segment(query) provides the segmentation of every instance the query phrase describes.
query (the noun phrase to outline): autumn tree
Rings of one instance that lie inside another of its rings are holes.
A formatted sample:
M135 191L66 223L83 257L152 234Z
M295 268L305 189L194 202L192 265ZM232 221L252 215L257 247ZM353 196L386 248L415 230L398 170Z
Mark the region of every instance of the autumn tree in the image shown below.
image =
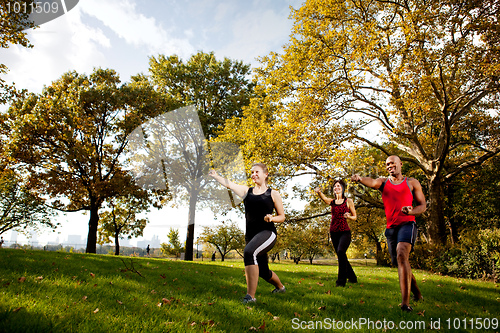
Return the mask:
M95 253L96 249L99 212L105 201L114 197L133 194L140 190L135 184L131 176L124 170L121 159L127 142L127 134L131 131L149 115L153 115L157 104L154 98L152 92L139 84L121 84L118 76L112 69L96 69L89 75L68 72L45 88L41 94L30 94L13 102L3 120L3 129L4 137L8 138L8 154L30 174L29 183L31 190L39 196L51 199L51 206L65 212L88 211L90 213L86 252Z
M28 12L13 10L15 4L21 6L21 8L30 8L30 4L34 1L30 0L19 0L14 1L8 0L0 1L0 48L8 48L12 45L20 45L27 48L32 48L33 46L27 38L27 34L24 28L35 28L34 22L30 21ZM0 104L3 104L18 94L15 89L14 84L7 84L0 76ZM9 71L5 64L0 63L0 75L6 74Z
M197 112L203 133L204 139L215 138L227 119L241 116L243 107L248 104L253 92L254 84L249 80L250 66L227 58L223 60L217 60L213 53L198 52L185 62L176 55L168 56L160 55L150 58L149 79L159 92L169 99L176 102L180 106L193 106ZM203 199L200 195L203 188L203 179L199 176L205 173L208 165L203 159L206 155L206 147L198 145L187 163L197 165L185 170L190 174L185 177L188 181L178 184L178 189L172 188L173 193L182 188L189 196L181 200L189 202L189 211L186 241L186 260L193 260L193 250L196 204ZM179 138L181 146L184 138Z
M0 235L10 230L14 230L22 232L35 230L43 227L56 228L56 225L52 221L55 212L45 205L44 201L32 194L29 189L23 181L21 177L12 170L5 168L0 174Z
M384 233L386 228L386 221L384 212L381 208L367 207L359 207L357 210L357 220L351 222L353 233L355 233L358 239L360 239L370 245L372 248L375 247L375 256L377 265L382 265L386 263L385 256L383 249L383 244L385 241L385 237ZM353 244L357 244L354 240Z
M499 107L500 41L498 34L498 1L356 1L328 1L310 0L290 15L295 21L290 41L284 46L283 54L273 53L263 58L258 80L265 97L253 103L252 111L256 112L260 103L262 111L253 115L250 109L244 120L234 120L236 124L250 124L252 129L263 128L266 124L257 117L267 117L273 120L263 134L268 140L248 138L248 134L239 140L256 147L280 165L300 165L313 173L326 162L334 165L345 156L337 153L338 146L329 142L323 133L329 133L335 138L340 131L348 140L349 133L359 142L366 143L382 151L386 155L399 154L403 161L417 166L424 177L429 203L429 216L425 230L430 242L442 244L448 239L444 213L446 185L457 175L489 159L500 151L498 105ZM287 133L294 141L283 138L279 133ZM265 110L274 109L270 118ZM378 128L366 126L377 122ZM283 162L273 158L275 152ZM228 136L237 126L227 130ZM237 135L244 135L247 131L238 131Z
M151 203L146 192L142 192L138 191L135 196L129 195L121 197L111 198L107 204L104 210L100 215L100 225L98 229L99 240L99 244L110 243L113 238L115 246L115 255L120 255L120 248L119 239L125 237L129 239L142 236L145 228L148 222L148 218L139 218L139 214L149 211Z
M226 223L222 222L221 224L214 227L203 227L203 231L200 236L200 240L204 242L208 243L214 246L220 254L222 259L220 260L224 261L225 256L232 250L237 250L241 253L241 249L245 247L245 239L244 232L237 226L235 222Z
M481 165L472 168L470 172L459 175L447 186L446 197L447 195L446 215L447 219L451 220L450 225L454 227L451 233L457 236L462 235L464 231L475 231L479 229L486 230L500 227L500 222L498 218L500 215L500 207L496 201L500 196L500 183L498 176L500 173L500 156L496 156Z
M168 243L161 243L161 251L163 254L170 255L174 255L175 257L179 257L181 253L181 252L185 251L179 239L179 231L176 229L170 228L168 235L167 234L168 239Z

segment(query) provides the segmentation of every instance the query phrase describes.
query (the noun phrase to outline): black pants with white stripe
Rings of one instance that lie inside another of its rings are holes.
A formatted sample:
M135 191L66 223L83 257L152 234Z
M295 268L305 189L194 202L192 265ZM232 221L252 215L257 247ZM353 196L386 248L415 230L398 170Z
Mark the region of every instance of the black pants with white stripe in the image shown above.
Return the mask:
M265 230L260 232L256 235L249 241L248 241L244 250L244 262L245 266L252 265L258 265L259 269L259 276L265 280L268 281L272 278L272 271L269 269L267 252L268 252L272 249L276 242L277 237L275 233L269 230Z

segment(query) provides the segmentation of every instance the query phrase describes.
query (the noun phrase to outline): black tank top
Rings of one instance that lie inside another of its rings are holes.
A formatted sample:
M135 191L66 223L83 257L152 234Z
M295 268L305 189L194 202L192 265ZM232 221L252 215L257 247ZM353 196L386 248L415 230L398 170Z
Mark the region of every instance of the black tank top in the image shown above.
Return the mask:
M268 214L273 214L274 208L274 203L271 194L271 189L268 188L263 194L257 195L253 194L253 187L249 189L247 194L243 201L244 202L246 223L246 231L245 238L248 243L255 235L264 230L270 230L277 234L276 228L273 222L268 222L264 221L264 217Z

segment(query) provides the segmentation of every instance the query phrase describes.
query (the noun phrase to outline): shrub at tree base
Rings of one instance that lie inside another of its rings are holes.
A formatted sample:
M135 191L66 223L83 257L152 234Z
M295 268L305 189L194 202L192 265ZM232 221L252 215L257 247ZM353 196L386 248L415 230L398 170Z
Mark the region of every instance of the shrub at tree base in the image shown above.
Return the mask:
M411 257L412 267L436 272L457 277L491 279L498 282L500 275L500 229L498 228L464 232L460 239L460 243L449 248L445 249L428 244L423 244L415 247L415 252Z

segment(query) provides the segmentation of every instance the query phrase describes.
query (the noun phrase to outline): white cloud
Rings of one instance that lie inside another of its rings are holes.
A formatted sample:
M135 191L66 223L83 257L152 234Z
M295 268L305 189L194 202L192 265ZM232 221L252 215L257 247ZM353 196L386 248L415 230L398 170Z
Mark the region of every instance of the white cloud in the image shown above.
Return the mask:
M256 58L267 55L270 50L280 52L282 45L288 41L287 37L290 33L293 22L283 18L288 16L289 12L287 7L284 12L283 6L278 10L269 5L265 6L256 1L251 8L243 13L233 13L234 16L225 22L230 24L225 29L231 32L229 41L217 52L236 59L240 59L255 66L258 65ZM228 6L219 6L217 17L222 20L224 15L230 13Z
M33 92L41 92L44 85L48 85L53 81L57 79L64 73L71 70L76 70L80 72L90 72L96 66L107 63L102 50L111 46L110 41L99 29L90 27L82 23L80 13L76 8L67 14L43 25L39 28L28 32L28 37L34 47L29 49L16 45L0 51L2 62L6 64L10 70L8 75L3 78L8 82L15 82L18 88L25 88Z
M106 26L128 43L136 47L146 47L149 53L164 53L169 54L173 53L181 55L188 55L192 53L193 49L188 40L171 36L171 32L164 29L160 23L158 23L154 17L147 17L140 13L141 9L138 5L128 0L108 0L104 1L100 0L86 0L80 2L81 10L85 13L100 20Z

